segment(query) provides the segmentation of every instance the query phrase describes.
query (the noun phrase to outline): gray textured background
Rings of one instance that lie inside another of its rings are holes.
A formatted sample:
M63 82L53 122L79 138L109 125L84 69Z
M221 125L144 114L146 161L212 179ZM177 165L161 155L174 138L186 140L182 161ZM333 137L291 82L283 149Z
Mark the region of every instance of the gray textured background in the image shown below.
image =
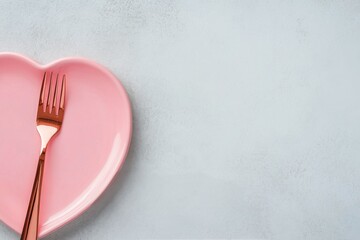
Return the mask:
M67 226L45 238L47 240L146 238L251 238L286 239L359 239L360 231L360 110L358 106L360 85L360 1L125 1L24 1L0 0L0 51L19 52L43 63L67 56L81 56L93 59L106 66L121 79L131 98L134 116L134 135L131 149L126 163L113 184L88 212ZM17 239L18 235L0 223L0 239Z

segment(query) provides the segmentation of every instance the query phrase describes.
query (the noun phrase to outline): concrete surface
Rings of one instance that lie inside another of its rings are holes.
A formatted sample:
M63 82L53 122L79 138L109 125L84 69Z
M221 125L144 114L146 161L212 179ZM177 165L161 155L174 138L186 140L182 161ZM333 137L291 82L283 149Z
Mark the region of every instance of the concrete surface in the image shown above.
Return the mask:
M91 58L106 66L121 79L132 100L134 115L134 138L127 162L111 186L89 211L75 221L43 239L50 240L166 238L308 239L358 239L360 234L360 112L359 103L360 75L360 1L354 1L106 1L59 1L51 0L25 1L1 0L0 5L0 50L22 53L42 63L68 56L79 56ZM0 223L0 239L18 239L18 235Z

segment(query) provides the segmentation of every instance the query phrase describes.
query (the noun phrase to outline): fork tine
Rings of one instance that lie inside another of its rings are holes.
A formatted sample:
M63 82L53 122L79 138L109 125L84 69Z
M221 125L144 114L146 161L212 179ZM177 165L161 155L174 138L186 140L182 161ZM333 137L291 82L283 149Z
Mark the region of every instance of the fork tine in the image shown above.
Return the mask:
M46 80L47 76L47 72L44 73L44 74L41 88L39 101L39 105L42 105L44 103L45 93Z
M57 111L56 109L57 91L58 86L57 88L59 75L58 73L56 77L55 88L53 97L52 108L53 110Z
M64 110L65 105L65 101L66 87L66 76L64 73L62 80L62 84L60 98L60 109Z
M53 72L51 72L50 75L50 81L48 91L47 101L47 105L46 108L49 108L49 112L51 111L50 104L50 95L51 91L52 79Z

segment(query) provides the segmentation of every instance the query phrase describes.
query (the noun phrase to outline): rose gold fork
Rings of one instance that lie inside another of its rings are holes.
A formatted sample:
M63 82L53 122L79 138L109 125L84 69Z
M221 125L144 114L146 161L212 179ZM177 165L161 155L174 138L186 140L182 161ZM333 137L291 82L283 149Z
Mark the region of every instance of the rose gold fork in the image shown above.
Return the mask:
M58 87L59 73L56 77L55 88L52 96L51 82L52 84L53 73L51 72L49 78L47 73L45 71L43 79L38 106L37 121L37 129L41 138L41 149L36 174L25 220L21 237L20 240L35 240L38 236L38 228L40 204L41 190L42 181L47 145L52 138L60 129L64 118L66 83L66 76L62 75L61 91L59 96L58 91ZM56 104L58 100L60 104Z

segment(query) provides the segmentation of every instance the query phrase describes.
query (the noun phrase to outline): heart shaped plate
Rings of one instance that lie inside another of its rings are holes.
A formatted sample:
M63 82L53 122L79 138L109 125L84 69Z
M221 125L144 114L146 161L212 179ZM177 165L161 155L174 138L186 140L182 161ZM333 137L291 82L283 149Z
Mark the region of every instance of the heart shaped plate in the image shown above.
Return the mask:
M0 220L20 234L22 229L34 178L40 149L40 138L36 129L37 104L43 75L45 71L63 74L67 75L67 90L66 109L63 125L59 134L49 146L45 166L43 182L39 226L39 237L44 236L72 220L82 213L97 199L110 183L124 162L129 148L132 130L132 117L130 103L126 92L116 77L103 67L92 61L80 58L70 58L62 59L47 65L40 65L25 57L14 53L0 53Z

